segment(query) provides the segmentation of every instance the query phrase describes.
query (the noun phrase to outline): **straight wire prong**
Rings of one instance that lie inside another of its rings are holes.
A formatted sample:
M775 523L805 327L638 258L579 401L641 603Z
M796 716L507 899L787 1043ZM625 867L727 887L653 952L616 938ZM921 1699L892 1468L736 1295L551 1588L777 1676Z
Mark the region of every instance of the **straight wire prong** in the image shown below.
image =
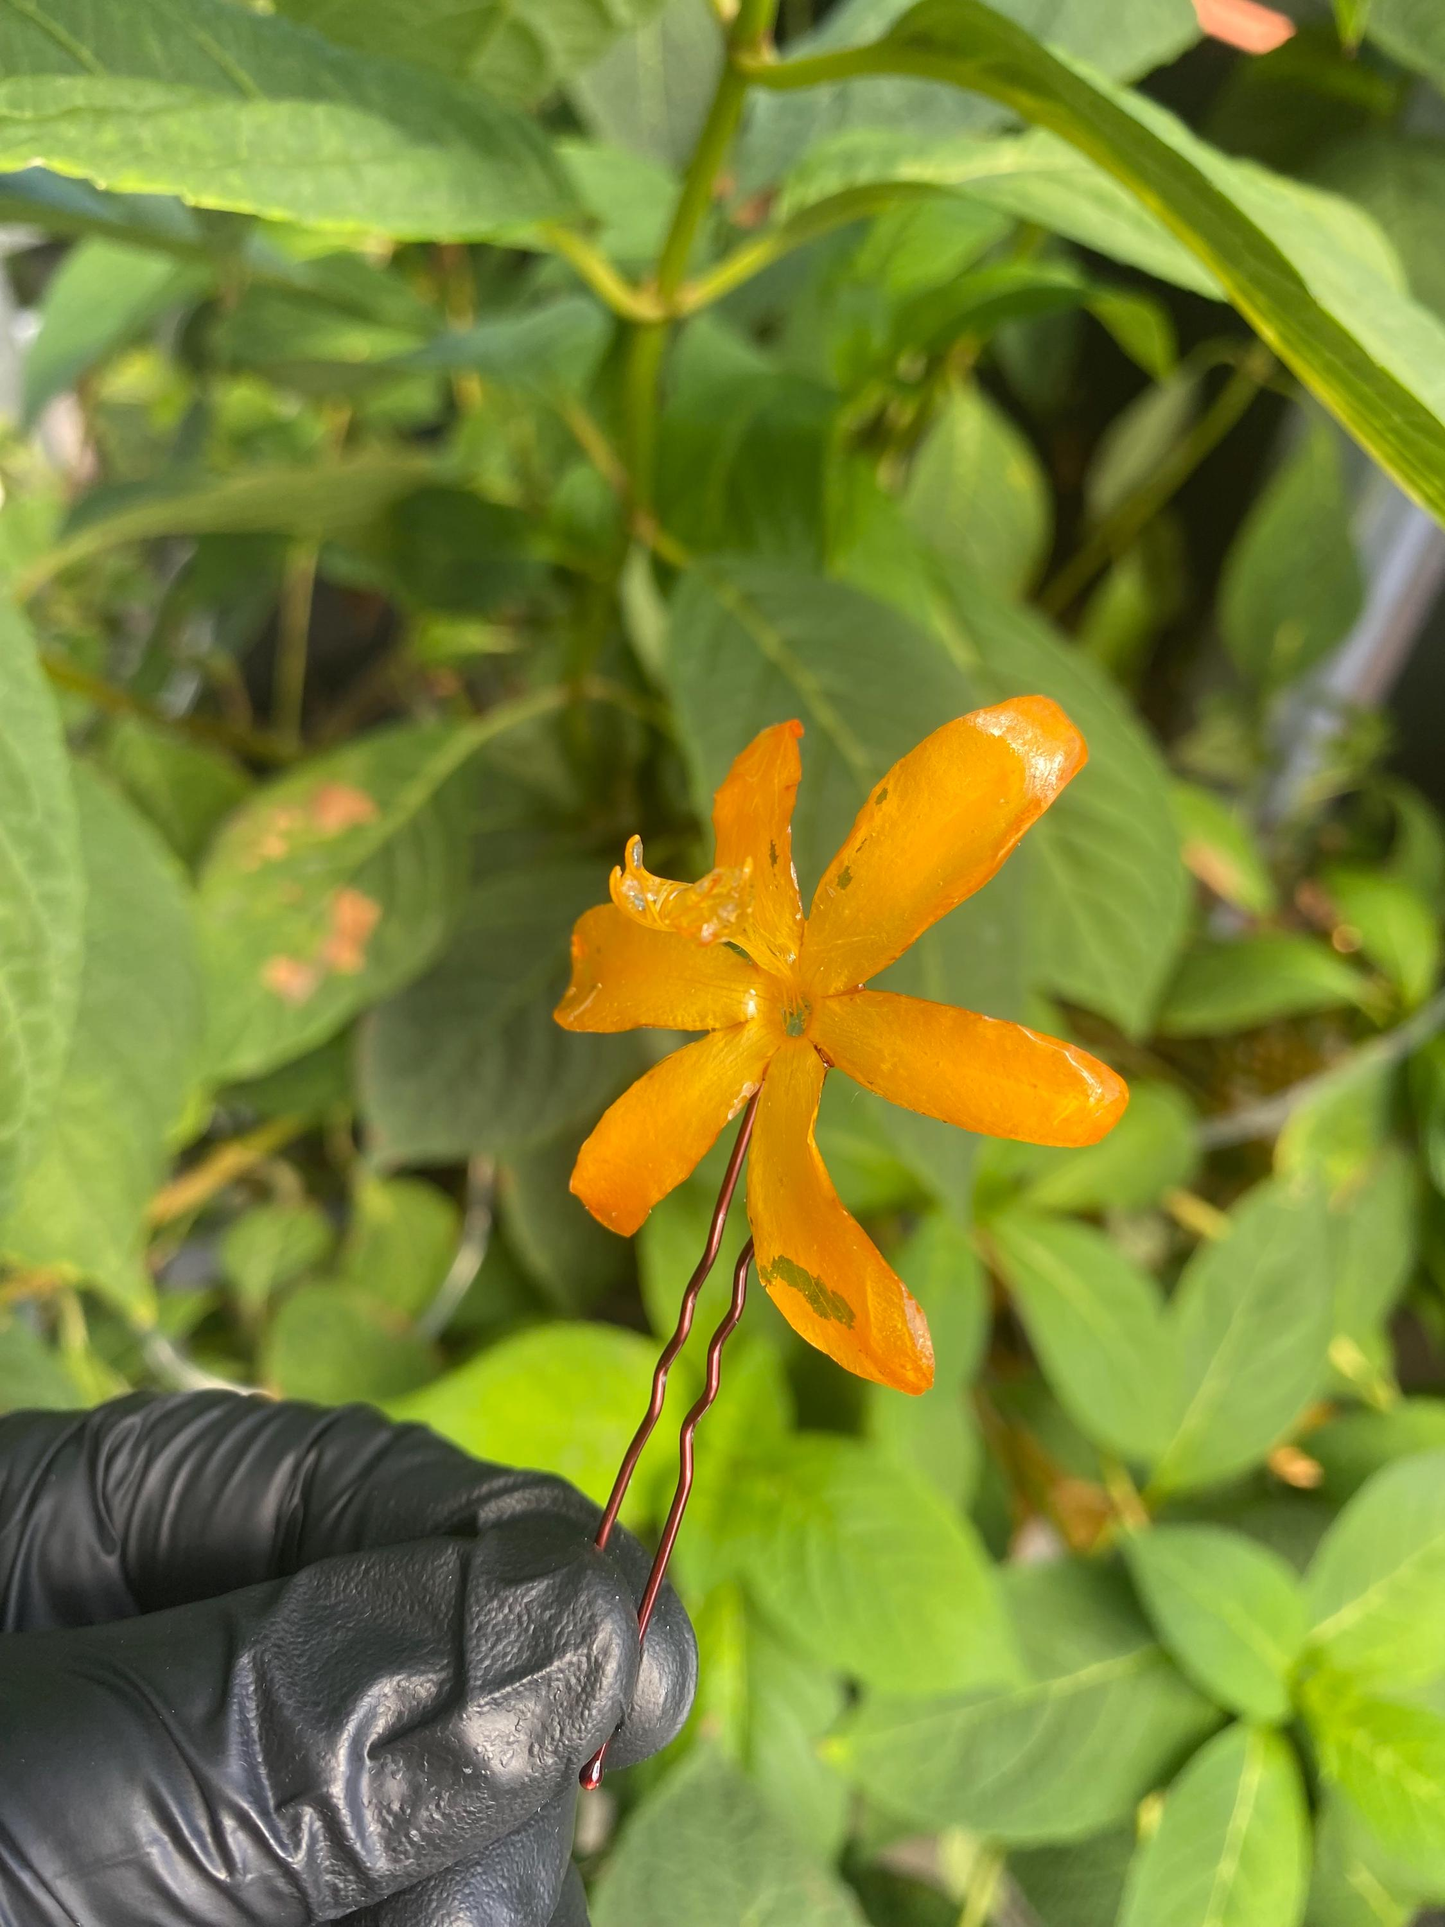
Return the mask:
M640 1640L644 1639L675 1545L694 1482L696 1432L701 1419L715 1401L720 1386L722 1349L743 1316L746 1299L748 1272L753 1260L753 1240L748 1238L734 1267L732 1293L728 1309L713 1333L707 1349L704 1389L684 1420L679 1436L679 1476L638 1614ZM579 1774L583 1790L596 1790L602 1780L609 1742L605 1742ZM745 1146L745 1137L751 1126L751 1107L738 1143Z

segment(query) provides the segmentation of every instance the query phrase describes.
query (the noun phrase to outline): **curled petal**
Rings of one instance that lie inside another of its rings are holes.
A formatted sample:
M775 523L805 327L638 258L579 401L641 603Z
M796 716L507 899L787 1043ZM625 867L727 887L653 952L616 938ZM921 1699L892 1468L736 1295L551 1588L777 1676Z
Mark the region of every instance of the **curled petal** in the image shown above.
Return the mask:
M643 926L609 903L587 910L576 923L571 940L571 980L554 1014L558 1024L573 1031L612 1032L647 1027L710 1031L744 1022L757 1010L760 975L747 960L723 945L705 946L691 938Z
M854 1374L915 1394L927 1389L933 1378L933 1349L922 1309L838 1199L814 1142L814 1123L825 1074L823 1062L809 1042L786 1041L767 1068L749 1155L748 1202L759 1276L788 1322L809 1342Z
M1019 1025L907 996L863 990L822 999L813 1012L809 1035L829 1061L860 1083L894 1103L979 1133L1057 1147L1093 1144L1113 1127L1128 1103L1128 1087L1114 1071L1082 1049Z
M569 1188L601 1223L624 1237L637 1231L655 1204L689 1176L729 1120L738 1114L758 1086L777 1043L777 1028L759 1021L716 1032L663 1059L625 1091L605 1113L578 1153Z
M692 884L656 877L644 867L642 838L635 836L628 840L623 867L612 870L609 886L613 904L643 926L684 936L706 945L731 937L746 917L752 905L754 891L750 865L716 868Z
M804 916L792 858L791 819L802 770L798 742L803 732L801 723L793 719L762 730L736 758L714 797L715 863L722 869L750 869L754 891L751 909L736 940L765 968L784 971L799 956Z
M801 968L806 987L817 996L860 986L899 956L921 933L990 879L1022 836L1087 759L1083 738L1058 705L1044 696L1026 696L955 719L935 731L892 768L870 794L844 843L817 887L805 935Z

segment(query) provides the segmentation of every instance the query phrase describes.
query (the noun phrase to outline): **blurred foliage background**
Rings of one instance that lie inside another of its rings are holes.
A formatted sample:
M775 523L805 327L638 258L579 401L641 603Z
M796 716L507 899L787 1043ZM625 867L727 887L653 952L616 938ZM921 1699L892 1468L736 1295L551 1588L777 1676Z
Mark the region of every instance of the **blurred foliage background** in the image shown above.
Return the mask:
M807 726L796 846L805 894L886 764L949 716L1027 690L1053 694L1086 732L1092 763L996 880L915 950L904 987L1077 1038L1129 1076L1134 1101L1114 1136L1084 1153L978 1142L830 1086L818 1135L833 1178L929 1311L939 1384L917 1402L849 1379L797 1344L760 1292L729 1358L676 1568L703 1648L698 1707L670 1754L585 1802L578 1846L604 1927L1400 1927L1445 1897L1445 755L1445 626L1445 14L1429 0L1356 0L1200 10L1255 55L1204 37L1189 0L931 0L907 13L893 0L527 0L38 0L0 15L0 568L0 1405L78 1406L131 1388L233 1385L322 1401L372 1400L490 1457L559 1470L600 1500L644 1404L652 1360L702 1242L722 1149L626 1245L591 1222L565 1188L575 1149L608 1100L673 1037L567 1037L551 1023L570 929L634 830L673 876L707 867L710 789L757 728L797 714ZM650 1532L673 1478L665 1424L626 1515Z

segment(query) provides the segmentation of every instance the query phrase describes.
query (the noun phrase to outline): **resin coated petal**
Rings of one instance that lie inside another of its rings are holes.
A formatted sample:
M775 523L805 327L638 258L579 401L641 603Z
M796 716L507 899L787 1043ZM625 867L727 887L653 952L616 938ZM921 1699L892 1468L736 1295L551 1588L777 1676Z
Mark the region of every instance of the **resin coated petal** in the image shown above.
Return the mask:
M1027 695L944 724L893 767L873 790L815 893L804 941L800 976L812 995L859 987L896 958L925 930L990 879L1023 835L1087 759L1083 738L1056 703L1045 697Z
M761 974L745 959L723 945L703 946L697 940L641 925L613 905L605 903L584 913L575 925L571 941L571 981L554 1014L558 1024L573 1031L616 1032L641 1027L699 1030L718 1029L747 1021L757 1011Z
M693 883L677 882L654 875L644 867L642 838L634 836L627 843L624 866L611 871L609 893L617 908L643 926L680 935L707 946L735 935L746 920L755 896L751 866L717 867Z
M739 1113L760 1082L780 1036L776 1026L758 1021L715 1032L663 1059L617 1098L580 1149L569 1187L598 1221L624 1237L636 1232L657 1202L690 1175L730 1119Z
M750 868L753 885L752 907L737 940L764 967L783 971L797 959L802 938L803 910L792 858L791 819L802 770L798 742L804 730L795 719L765 729L738 755L714 797L715 862L721 870Z
M1020 1025L906 996L863 990L822 999L812 1014L810 1038L838 1069L892 1102L977 1133L1054 1146L1081 1146L1095 1143L1115 1125L1129 1101L1127 1085L1111 1068L1081 1049Z
M767 1069L749 1154L747 1199L759 1276L785 1318L803 1338L855 1374L914 1394L926 1390L933 1380L933 1352L924 1313L838 1198L814 1143L814 1124L826 1068L810 1042L786 1041Z

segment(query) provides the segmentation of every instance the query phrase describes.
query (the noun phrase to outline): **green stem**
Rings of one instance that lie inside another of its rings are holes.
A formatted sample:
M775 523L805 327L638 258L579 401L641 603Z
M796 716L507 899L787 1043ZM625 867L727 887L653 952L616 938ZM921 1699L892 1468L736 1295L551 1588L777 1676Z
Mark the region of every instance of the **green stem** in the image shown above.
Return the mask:
M53 650L41 651L41 664L49 681L57 687L84 698L109 715L132 716L162 730L260 762L275 764L289 762L292 752L289 746L273 736L201 717L187 715L173 716L129 691L109 683L74 664Z
M555 252L565 258L586 284L612 312L628 322L645 323L660 318L662 309L654 294L630 283L603 252L577 231L555 223L547 223L541 230L544 239Z
M300 747L310 631L320 547L312 540L296 545L288 561L279 602L272 702L272 726L278 738L293 747Z
M1148 479L1088 536L1041 592L1038 604L1055 617L1067 610L1098 573L1124 553L1235 426L1273 373L1276 362L1264 345L1256 341L1209 408Z

